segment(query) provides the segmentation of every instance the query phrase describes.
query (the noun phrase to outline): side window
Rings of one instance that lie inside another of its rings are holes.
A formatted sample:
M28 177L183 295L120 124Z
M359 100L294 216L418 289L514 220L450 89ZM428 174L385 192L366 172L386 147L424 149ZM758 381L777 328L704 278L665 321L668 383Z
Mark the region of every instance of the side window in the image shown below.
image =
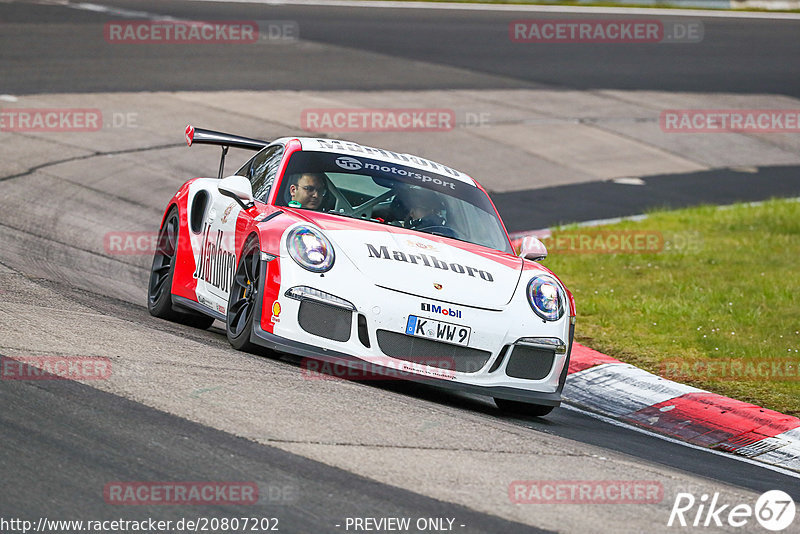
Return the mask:
M263 201L265 200L274 182L283 152L283 147L279 145L275 145L266 149L257 155L236 173L249 179L252 185L253 194L256 199Z

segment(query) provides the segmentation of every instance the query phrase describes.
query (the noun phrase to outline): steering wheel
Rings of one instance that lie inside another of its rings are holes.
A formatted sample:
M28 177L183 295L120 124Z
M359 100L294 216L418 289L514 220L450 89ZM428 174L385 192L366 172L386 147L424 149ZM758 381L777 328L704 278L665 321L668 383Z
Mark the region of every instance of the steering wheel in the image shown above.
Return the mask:
M331 183L328 188L336 199L336 203L333 211L349 216L359 218L367 218L371 219L373 210L377 205L391 197L395 193L391 190L387 191L357 206L352 206L344 195Z
M372 218L374 208L379 204L391 197L394 193L391 189L375 197L352 209L352 215L357 217L366 218Z

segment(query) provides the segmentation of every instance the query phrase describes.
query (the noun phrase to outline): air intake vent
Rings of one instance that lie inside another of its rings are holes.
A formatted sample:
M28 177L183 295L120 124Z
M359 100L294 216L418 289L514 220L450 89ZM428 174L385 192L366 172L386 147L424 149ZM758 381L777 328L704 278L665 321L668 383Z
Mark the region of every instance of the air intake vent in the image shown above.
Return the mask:
M495 361L492 365L488 372L492 373L498 370L502 364L510 349L512 345L505 345L498 356Z
M511 377L525 379L540 380L549 375L555 359L555 352L552 350L548 350L521 345L514 345L511 355L506 368L506 374Z
M366 348L370 348L370 343L367 325L366 318L363 314L359 314L357 319L358 333L359 340Z
M482 369L491 356L491 352L459 346L383 330L377 330L377 337L378 344L382 352L388 356L408 361L424 363L436 367L467 373L473 373Z
M306 332L335 341L346 341L350 339L352 323L352 312L347 310L311 300L303 300L300 305L298 315L298 323Z

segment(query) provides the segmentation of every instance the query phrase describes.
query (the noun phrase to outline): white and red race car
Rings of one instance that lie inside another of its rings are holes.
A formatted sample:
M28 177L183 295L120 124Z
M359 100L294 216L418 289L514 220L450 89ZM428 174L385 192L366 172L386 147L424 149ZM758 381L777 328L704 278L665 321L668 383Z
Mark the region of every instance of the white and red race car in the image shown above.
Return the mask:
M399 377L493 397L499 408L541 417L560 404L573 339L575 308L571 294L553 273L538 263L547 255L543 245L535 239L526 240L516 255L499 215L484 189L468 175L423 158L338 140L288 137L268 142L191 127L186 128L187 144L214 144L223 147L218 178L197 178L187 181L169 201L161 225L148 288L148 305L151 315L207 328L217 319L225 323L229 341L236 349L251 350L260 347L386 378ZM232 176L222 178L228 147L259 151Z

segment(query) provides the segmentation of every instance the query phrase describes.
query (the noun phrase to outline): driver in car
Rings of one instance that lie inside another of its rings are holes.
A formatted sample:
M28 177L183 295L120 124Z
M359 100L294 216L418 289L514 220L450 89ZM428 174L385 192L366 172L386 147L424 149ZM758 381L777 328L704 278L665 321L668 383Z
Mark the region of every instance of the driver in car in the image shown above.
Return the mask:
M401 212L406 212L402 223L405 228L422 230L435 229L437 234L452 237L454 233L446 226L446 220L440 215L444 210L444 205L435 192L426 189L416 188L410 188L399 193L397 198Z
M291 177L289 188L289 192L291 199L288 206L295 207L300 207L313 210L319 210L327 193L326 179L324 175L316 173L302 173Z

